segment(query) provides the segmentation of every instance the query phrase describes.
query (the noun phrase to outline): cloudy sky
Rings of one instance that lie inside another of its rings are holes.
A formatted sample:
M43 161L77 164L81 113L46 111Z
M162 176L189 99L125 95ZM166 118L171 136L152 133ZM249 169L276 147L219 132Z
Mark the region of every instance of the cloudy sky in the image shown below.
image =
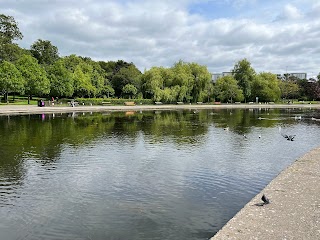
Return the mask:
M207 66L212 73L231 70L236 62L244 58L248 58L256 72L269 71L277 73L294 72L307 72L309 77L320 73L320 0L314 0L138 0L0 0L0 13L13 16L25 38L17 43L22 47L29 49L31 44L38 39L49 40L58 48L61 56L66 56L72 54L89 57L95 60L114 61L121 59L128 62L132 62L142 71L153 66L171 67L176 61L195 62Z

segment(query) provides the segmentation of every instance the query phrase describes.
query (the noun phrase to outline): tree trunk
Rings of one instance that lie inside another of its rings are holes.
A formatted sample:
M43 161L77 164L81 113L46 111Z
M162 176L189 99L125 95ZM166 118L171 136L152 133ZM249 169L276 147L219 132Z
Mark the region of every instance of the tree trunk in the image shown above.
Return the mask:
M31 95L28 95L28 104L30 104L30 101Z

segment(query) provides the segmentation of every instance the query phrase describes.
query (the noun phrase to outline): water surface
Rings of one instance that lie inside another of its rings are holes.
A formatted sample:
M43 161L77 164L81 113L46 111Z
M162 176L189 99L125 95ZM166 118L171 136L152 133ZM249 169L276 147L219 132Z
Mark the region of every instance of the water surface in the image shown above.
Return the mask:
M19 239L157 239L208 239L282 170L300 156L318 145L320 141L320 116L319 110L291 109L224 109L213 110L82 113L5 116L0 116L0 239L12 240ZM296 134L295 141L288 141L279 133L279 126L282 134Z

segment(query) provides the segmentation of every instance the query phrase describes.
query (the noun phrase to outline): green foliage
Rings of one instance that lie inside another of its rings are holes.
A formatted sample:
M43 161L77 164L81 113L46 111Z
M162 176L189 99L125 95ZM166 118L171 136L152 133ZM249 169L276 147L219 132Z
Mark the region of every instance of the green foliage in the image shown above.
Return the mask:
M130 99L138 93L136 92L138 92L136 87L135 86L131 84L129 84L125 85L122 89L122 91L124 95L128 95Z
M39 64L45 64L49 65L52 64L59 59L59 56L58 49L56 46L52 45L50 41L38 39L38 40L31 45L30 50L33 56L34 57L38 60Z
M154 104L154 103L155 102L150 99L120 99L102 98L76 98L76 99L79 103L83 103L86 105L91 105L89 104L96 105L102 105L102 102L110 102L111 105L124 105L124 103L130 101L130 102L134 101L135 103L140 105L141 104L147 105Z
M86 97L94 96L95 90L96 90L91 81L92 67L86 63L83 62L78 65L77 65L73 74L74 86L74 91L76 96L82 96L80 97L88 96Z
M298 98L300 90L300 88L298 84L296 82L288 80L289 81L281 81L279 87L280 85L281 93L281 97L287 99L293 99Z
M235 79L237 80L238 84L242 90L244 95L245 101L250 99L251 95L252 85L251 87L255 74L255 70L251 67L251 63L246 59L243 59L236 63L232 72Z
M108 99L110 96L114 96L115 92L111 85L105 85L102 89L101 94L107 96Z
M18 27L18 25L14 18L12 16L8 16L3 14L0 14L0 39L1 43L12 43L13 40L18 40L23 38L23 36Z
M218 79L215 86L215 94L218 99L223 102L228 102L229 100L232 104L233 101L242 101L244 98L242 91L238 85L236 80L231 76L225 76L223 77Z
M151 98L155 101L171 102L182 101L187 102L192 101L194 102L199 101L203 101L208 98L208 94L210 94L210 89L212 86L211 79L211 75L205 66L201 66L195 63L185 63L181 61L175 63L173 67L168 69L161 67L154 67L144 73L142 77L142 91L145 97Z
M6 98L8 102L8 94L12 92L17 93L22 93L24 89L24 79L23 79L21 74L14 64L11 63L6 61L3 61L0 65L0 91L6 95Z
M279 100L281 96L281 93L279 85L279 81L276 76L275 74L269 73L260 73L254 77L252 84L252 97L258 97L260 102L274 102Z
M40 96L46 94L50 93L50 82L46 75L46 73L44 69L40 66L35 58L29 55L24 55L16 61L16 66L19 70L23 77L25 82L25 91L29 96L34 95Z
M59 98L64 97L70 97L73 95L74 91L73 80L71 72L69 71L65 68L63 60L59 60L49 67L48 72L48 78L50 81L51 88L50 89L50 95L53 96L58 96Z
M135 88L140 90L141 88L141 72L132 64L128 65L130 66L120 68L115 74L111 77L111 82L113 87L115 91L115 95L119 97L120 95L121 97L123 87L128 84L135 86Z

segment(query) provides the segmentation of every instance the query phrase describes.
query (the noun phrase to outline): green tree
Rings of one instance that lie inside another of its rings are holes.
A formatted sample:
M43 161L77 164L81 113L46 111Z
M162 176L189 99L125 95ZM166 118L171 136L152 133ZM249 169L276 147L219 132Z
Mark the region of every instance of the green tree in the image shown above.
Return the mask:
M230 101L231 103L234 101L242 101L244 97L242 91L239 87L236 80L231 76L225 76L220 78L216 81L216 83L214 89L215 90L215 94L220 101L225 102Z
M115 92L111 85L105 85L103 88L101 93L109 98L109 97L114 96Z
M188 64L180 60L179 62L175 63L173 67L171 68L173 72L174 76L172 83L173 86L180 86L181 88L180 90L183 92L179 93L179 98L184 100L181 100L187 102L193 101L193 97L192 96L193 90L195 83L196 78L197 77L192 74L192 70Z
M193 83L192 94L193 100L194 102L201 101L205 101L208 96L208 92L212 83L211 77L211 73L208 71L206 66L202 66L196 63L191 63L187 65L190 67L191 73L193 77Z
M38 60L39 64L45 64L50 65L52 64L59 59L59 56L58 49L56 46L52 45L50 41L38 39L38 40L31 45L30 50L33 56L34 57Z
M138 92L136 87L135 86L131 84L128 84L124 86L122 90L123 94L130 96L128 97L130 98L137 94L137 92Z
M85 96L89 97L94 95L96 89L95 88L92 84L91 80L92 66L86 63L79 63L81 64L77 65L73 74L74 84L74 90L75 96L85 97Z
M40 66L35 58L31 56L27 55L24 55L16 61L16 65L25 81L25 91L28 95L28 104L30 103L30 99L31 99L33 94L34 95L41 96L49 93L50 91L50 82L46 75L46 73L44 69Z
M281 90L281 97L285 99L292 99L297 98L299 97L300 89L299 85L296 82L288 80L289 81L281 81L279 85Z
M238 84L240 87L242 89L245 101L249 100L252 95L251 92L251 87L255 74L255 70L251 67L251 63L246 59L243 59L241 60L235 64L234 68L232 71L234 78L237 80Z
M11 63L6 61L3 61L0 65L0 90L5 96L6 101L8 102L8 94L12 92L22 93L24 89L24 79L23 79L21 74L14 64Z
M51 96L55 96L62 97L62 96L66 97L70 97L73 95L74 91L73 80L71 72L66 69L64 63L62 59L57 61L51 65L48 69L48 78L50 81L50 86L51 84L50 90L50 94Z
M122 67L118 72L113 75L111 82L113 87L115 91L115 95L117 96L121 96L122 90L125 85L130 84L134 85L139 91L141 88L141 72L132 64L126 67Z
M260 73L254 77L252 84L252 96L254 97L258 97L260 101L265 102L274 101L272 102L279 100L281 96L281 91L279 85L279 81L276 76L275 74L269 73Z
M11 16L3 15L5 14L0 14L0 38L2 43L12 43L12 41L22 39L23 37L23 36L18 27L18 25L14 18Z
M145 98L150 98L154 100L155 101L161 101L161 89L163 89L164 85L164 80L162 77L161 72L161 68L157 67L152 67L152 68L144 73L141 79L142 83L142 91Z
M13 43L14 40L18 40L22 39L23 36L18 27L18 25L14 18L12 16L8 16L3 14L0 14L0 61L4 61L4 60L12 62L18 59L21 55L26 53L26 50L21 49L17 44Z

